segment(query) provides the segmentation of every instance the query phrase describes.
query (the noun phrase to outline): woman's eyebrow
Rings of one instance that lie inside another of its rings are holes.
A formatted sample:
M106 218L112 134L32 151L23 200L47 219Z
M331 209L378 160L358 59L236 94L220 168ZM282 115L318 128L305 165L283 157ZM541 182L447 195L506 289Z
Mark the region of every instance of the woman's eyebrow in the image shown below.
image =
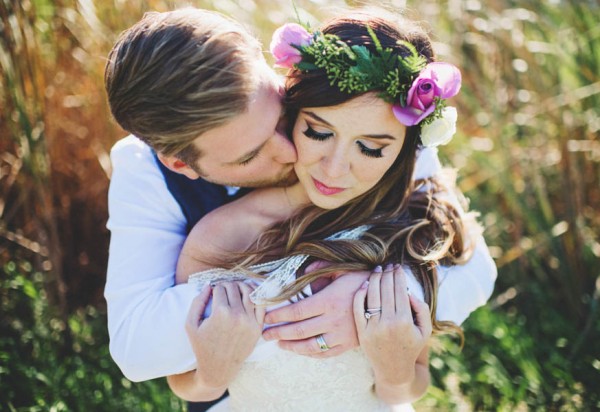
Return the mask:
M304 114L314 119L315 120L320 122L328 126L333 127L333 125L317 115L315 113L307 111L302 111Z
M363 135L363 137L375 139L381 139L396 140L396 137L393 136L388 134L366 134L368 135Z

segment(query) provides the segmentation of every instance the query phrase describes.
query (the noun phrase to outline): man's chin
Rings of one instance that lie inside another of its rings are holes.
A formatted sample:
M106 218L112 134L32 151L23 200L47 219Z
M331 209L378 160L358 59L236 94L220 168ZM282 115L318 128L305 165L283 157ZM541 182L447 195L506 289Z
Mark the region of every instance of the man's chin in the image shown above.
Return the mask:
M247 181L239 182L226 182L213 180L208 176L202 176L203 179L212 183L219 184L225 186L252 188L275 187L285 187L290 186L298 181L297 177L293 169L291 171L279 176L272 179L258 180Z
M292 185L299 181L294 171L292 170L290 173L273 182L269 185L263 186L264 187L287 187Z
M285 187L290 186L298 181L297 176L293 170L287 174L283 175L271 180L255 181L250 182L246 182L238 186L251 188L274 187Z

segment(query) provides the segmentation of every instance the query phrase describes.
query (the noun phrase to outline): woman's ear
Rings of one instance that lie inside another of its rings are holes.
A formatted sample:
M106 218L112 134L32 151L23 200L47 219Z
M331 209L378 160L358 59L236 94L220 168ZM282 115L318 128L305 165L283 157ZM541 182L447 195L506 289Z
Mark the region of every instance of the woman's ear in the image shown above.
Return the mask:
M170 170L176 173L182 174L190 179L194 180L200 178L199 174L192 169L188 164L174 156L166 156L159 153L158 152L157 156L161 163Z

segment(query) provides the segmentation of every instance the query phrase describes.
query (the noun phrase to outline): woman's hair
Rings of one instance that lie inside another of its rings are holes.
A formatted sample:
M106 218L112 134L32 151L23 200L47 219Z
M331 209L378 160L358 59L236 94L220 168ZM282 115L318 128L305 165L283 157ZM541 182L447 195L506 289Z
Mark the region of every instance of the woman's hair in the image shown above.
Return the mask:
M437 284L436 264L456 264L467 258L468 241L463 218L450 203L443 200L445 194L451 188L434 179L412 181L417 149L420 144L420 126L406 128L406 137L400 153L394 163L376 185L364 194L333 210L325 210L313 205L305 208L286 220L273 226L261 235L255 244L244 253L245 259L239 268L283 256L305 254L315 259L333 262L332 266L300 276L278 299L286 299L300 292L305 286L319 277L342 271L373 269L377 264L398 263L409 266L424 290L426 301L430 307L435 332L454 331L461 334L457 326L449 322L439 322L435 319ZM403 42L410 42L429 63L435 60L429 36L414 23L406 21L398 22L367 11L356 11L330 20L320 30L325 34L333 34L349 45L364 45L374 53L375 47L367 26L371 28L384 49L390 48L403 57L409 53ZM299 110L306 107L322 107L339 105L362 94L344 92L333 86L323 70L304 71L293 69L288 73L285 102L291 131ZM358 240L323 240L335 233L367 224L373 226Z

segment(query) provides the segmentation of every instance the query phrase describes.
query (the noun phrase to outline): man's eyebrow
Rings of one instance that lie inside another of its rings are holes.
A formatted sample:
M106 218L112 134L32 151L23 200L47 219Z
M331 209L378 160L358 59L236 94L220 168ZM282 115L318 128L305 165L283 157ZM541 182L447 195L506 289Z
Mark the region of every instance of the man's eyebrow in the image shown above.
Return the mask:
M266 144L268 142L264 141L261 145L249 152L243 155L239 158L231 162L229 162L230 165L243 163L255 157L262 149Z
M387 134L365 134L367 135L363 135L363 137L374 139L378 139L397 140L394 136ZM312 112L308 111L302 111L302 113L328 126L333 127L333 125L332 125L324 119Z

